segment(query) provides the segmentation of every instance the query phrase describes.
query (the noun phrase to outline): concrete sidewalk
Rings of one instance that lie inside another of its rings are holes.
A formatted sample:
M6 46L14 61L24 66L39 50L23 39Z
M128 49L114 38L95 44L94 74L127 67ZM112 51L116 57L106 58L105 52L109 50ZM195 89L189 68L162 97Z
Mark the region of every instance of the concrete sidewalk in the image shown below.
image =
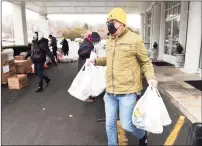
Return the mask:
M201 122L201 91L198 90L185 82L183 81L192 80L201 80L199 75L197 74L187 74L182 72L178 69L174 67L166 66L154 66L157 79L159 82L159 87L160 91L165 97L169 97L171 101L192 123L199 122Z

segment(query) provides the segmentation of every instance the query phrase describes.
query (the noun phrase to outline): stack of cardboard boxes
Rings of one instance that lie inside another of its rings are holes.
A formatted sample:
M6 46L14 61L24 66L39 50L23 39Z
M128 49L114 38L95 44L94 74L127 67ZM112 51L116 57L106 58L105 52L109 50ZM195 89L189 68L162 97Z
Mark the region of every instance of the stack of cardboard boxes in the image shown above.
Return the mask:
M30 60L24 60L24 56L16 56L15 59L9 59L9 56L7 54L3 53L1 54L2 62L2 66L1 64L2 72L2 84L8 84L9 89L20 89L28 84L27 74L26 76L26 74L31 72L32 71L31 64L32 66L32 61Z
M1 67L2 73L2 84L7 84L8 78L12 76L16 75L15 61L14 59L10 59L9 61L9 56L7 54L3 54L1 55L2 59L2 63Z

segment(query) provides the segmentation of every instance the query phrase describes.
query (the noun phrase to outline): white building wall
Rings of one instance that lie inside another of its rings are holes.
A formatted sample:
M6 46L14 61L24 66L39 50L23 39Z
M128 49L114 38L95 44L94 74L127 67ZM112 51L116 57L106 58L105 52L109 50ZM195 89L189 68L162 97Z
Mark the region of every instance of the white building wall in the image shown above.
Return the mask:
M196 73L198 69L199 65L199 61L201 45L201 41L202 37L201 30L202 16L201 11L202 7L201 2L190 2L189 18L188 23L188 30L187 39L186 50L185 59L185 63L183 71L187 73Z
M15 40L15 44L18 45L26 45L28 44L27 29L26 19L25 4L21 3L16 3L14 4L13 2L12 7L12 16L14 32Z

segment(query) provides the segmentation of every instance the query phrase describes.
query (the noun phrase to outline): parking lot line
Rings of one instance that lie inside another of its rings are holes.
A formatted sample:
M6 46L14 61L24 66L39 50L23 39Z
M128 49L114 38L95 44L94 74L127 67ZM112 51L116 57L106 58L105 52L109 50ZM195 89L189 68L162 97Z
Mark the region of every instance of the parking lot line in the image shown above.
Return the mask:
M185 121L185 117L184 116L180 116L177 121L174 128L173 129L167 139L165 143L164 142L164 146L169 145L173 145L174 144L181 129Z

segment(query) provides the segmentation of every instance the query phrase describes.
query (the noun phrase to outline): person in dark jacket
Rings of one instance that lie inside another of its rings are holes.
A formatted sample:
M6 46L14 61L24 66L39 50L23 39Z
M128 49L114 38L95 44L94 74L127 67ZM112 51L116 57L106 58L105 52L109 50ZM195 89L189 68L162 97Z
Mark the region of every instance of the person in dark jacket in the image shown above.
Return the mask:
M86 59L90 58L91 51L94 49L94 44L100 41L100 35L96 32L92 32L92 34L88 35L88 37L84 39L84 40L80 46L78 52L79 57L78 62L78 70L79 72L81 68L82 68L86 61Z
M63 37L62 40L61 45L62 43L62 50L64 54L64 55L68 55L69 53L69 45L66 39Z
M44 75L43 72L44 64L46 60L46 55L48 55L51 59L54 64L57 65L55 61L54 57L50 51L48 47L48 39L43 38L43 34L40 32L35 32L32 43L31 47L31 51L29 52L28 53L25 58L27 59L30 55L31 57L32 62L33 60L35 73L39 78L39 86L37 90L35 91L38 92L43 91L43 80L47 81L46 82L45 86L49 86L48 85L50 81L50 78Z
M78 70L79 72L85 63L86 61L86 59L90 58L91 51L94 49L94 44L99 42L100 40L100 35L96 32L92 32L92 34L88 35L87 38L85 38L81 45L80 46L80 47L78 51L79 56L78 65ZM94 102L94 99L90 97L85 101L88 102Z
M54 56L56 59L57 61L57 39L51 35L49 35L49 37L51 40L50 46L52 46L52 50L54 50L52 52Z

